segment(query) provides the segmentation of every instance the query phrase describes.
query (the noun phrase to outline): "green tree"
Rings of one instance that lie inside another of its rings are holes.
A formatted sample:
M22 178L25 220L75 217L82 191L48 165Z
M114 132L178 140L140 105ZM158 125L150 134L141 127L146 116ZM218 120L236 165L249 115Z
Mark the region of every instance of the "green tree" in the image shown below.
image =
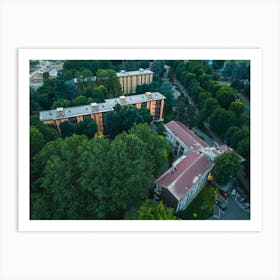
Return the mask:
M172 107L174 106L175 102L173 95L173 87L171 83L167 81L163 81L159 89L159 92L163 94L166 97L164 107L164 112L166 112L167 113L172 111Z
M236 100L237 96L233 89L231 87L227 86L222 86L216 93L216 98L218 101L221 107L228 109L231 103Z
M75 135L65 138L64 140L57 143L59 145L58 149L59 153L50 155L45 166L41 186L43 190L43 193L49 195L50 199L51 219L57 220L58 219L84 219L86 206L84 202L82 190L77 182L81 175L81 170L78 168L76 163L80 157L78 149L82 142L86 140L86 136L80 136Z
M220 137L224 137L226 132L229 128L230 127L236 125L237 121L235 114L231 111L227 111L224 109L219 107L214 110L210 117L210 123L211 127Z
M176 101L175 106L176 109L175 114L175 118L183 123L186 118L186 108L188 104L188 99L183 96L181 94Z
M162 201L154 203L148 200L145 200L137 210L135 214L130 218L128 219L141 220L182 220L174 215L174 209L167 207Z
M235 149L240 141L248 136L248 132L243 129L240 128L236 126L231 126L227 131L225 135L225 140L226 144Z
M190 104L189 104L186 109L186 115L185 124L190 128L194 127L195 125L196 127L197 122L196 113L194 105Z
M118 78L115 71L110 69L109 70L99 69L96 74L96 79L98 86L103 85L107 90L108 97L107 95L106 98L110 98L118 96L121 92L121 86Z
M214 111L216 109L219 107L218 101L214 98L213 97L209 97L204 101L204 105L200 113L201 118L204 120L208 120L211 115Z
M164 71L164 61L160 60L156 60L154 61L153 61L151 69L155 74L155 75L159 75L157 76L161 77Z
M97 131L98 130L97 125L94 120L90 117L85 117L83 121L79 122L78 123L74 125L74 132L78 135L82 135L82 134L86 135L89 139L94 137L94 136Z
M151 156L147 152L145 143L134 134L130 134L122 133L115 138L111 144L111 148L109 154L110 161L112 165L110 174L111 178L111 185L114 192L110 193L112 199L115 203L117 208L121 210L125 210L136 205L146 197L148 192L148 188L152 181L152 164L150 160Z
M40 132L36 127L31 125L30 128L30 156L31 158L36 154L42 149L46 142L43 135Z
M213 170L215 180L221 185L225 185L230 179L234 177L240 168L241 167L238 155L233 151L229 152L227 152L219 156L215 159L215 166Z
M121 125L120 123L121 121L119 113L116 111L111 111L113 112L108 112L105 116L105 125L104 134L109 136L113 139L115 136L121 132Z
M229 109L230 110L234 112L237 118L239 118L242 114L244 111L244 103L240 101L234 101L232 102L231 103Z
M213 60L213 62L212 66L215 71L220 70L223 68L225 61L226 60Z
M72 106L71 105L71 101L70 101L67 99L60 98L58 99L57 100L53 102L52 108L53 108L56 109L54 108L64 107L64 108Z
M61 134L63 138L71 136L75 131L74 124L70 121L65 121L61 123L60 124L59 129L60 127Z
M30 119L30 125L36 127L43 136L46 142L49 142L55 140L60 137L60 136L57 131L55 126L53 125L46 125L40 121L38 117L36 116L31 116Z
M146 159L150 161L153 169L153 174L158 174L159 171L164 163L168 158L169 151L170 149L170 145L168 141L162 136L157 135L157 133L153 132L146 122L145 124L140 124L136 125L129 130L129 134L131 134L135 135L145 143L145 152L150 156Z

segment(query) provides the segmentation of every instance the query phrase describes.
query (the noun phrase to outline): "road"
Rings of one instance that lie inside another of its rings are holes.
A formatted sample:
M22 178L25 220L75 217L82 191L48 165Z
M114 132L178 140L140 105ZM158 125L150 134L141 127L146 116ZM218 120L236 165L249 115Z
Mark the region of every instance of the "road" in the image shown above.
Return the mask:
M214 216L209 219L210 220L249 220L250 218L250 213L248 210L244 210L240 205L234 198L231 194L227 200L223 200L219 195L218 199L226 204L227 208L224 212L216 205L214 205Z
M202 138L211 146L214 146L210 144L214 142L215 142L219 145L223 145L224 144L219 138L211 129L209 123L205 122L203 124L207 130L207 134L203 133L200 130L196 128L192 130L197 129L197 133L198 132L200 131ZM181 83L174 77L173 83L179 87L181 91L188 100L190 105L191 104L195 107L196 113L198 116L199 112L196 107L196 104L194 103ZM245 187L248 192L250 189L250 184L243 171L241 170L237 175L240 180ZM244 99L245 112L248 116L249 118L250 110L250 103L244 96L240 95L242 102Z
M181 83L174 77L173 82L173 83L179 87L181 91L188 100L189 104L191 104L193 105L195 109L196 115L199 115L199 112L197 108L196 109L196 105L188 94L187 92ZM211 136L212 140L210 141L213 142L213 140L219 145L223 145L224 144L218 137L210 128L209 124L206 122L204 122L204 126L205 126L207 130L208 137L210 140L209 136ZM202 137L204 138L203 135Z

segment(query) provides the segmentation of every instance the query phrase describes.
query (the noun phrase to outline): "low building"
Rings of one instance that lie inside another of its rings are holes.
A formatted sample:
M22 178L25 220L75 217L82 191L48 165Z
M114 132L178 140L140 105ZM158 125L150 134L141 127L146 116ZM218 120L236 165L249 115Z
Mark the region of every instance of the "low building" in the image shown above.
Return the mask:
M117 98L107 99L102 103L93 103L86 105L64 108L62 107L51 110L41 111L39 117L42 122L46 124L54 124L57 128L59 130L60 123L69 120L73 122L78 122L82 121L84 117L89 116L94 119L98 127L98 134L103 134L104 126L105 116L107 112L113 111L116 104L120 104L122 106L133 106L137 108L145 108L149 109L152 116L153 116L154 120L158 120L162 119L164 104L165 96L158 92L147 92L143 94L128 96L121 96Z
M171 168L155 181L155 194L157 199L162 199L169 207L173 207L178 212L185 209L197 195L206 183L208 175L215 164L205 155L197 151L192 151L187 155L183 155L173 164Z
M155 181L155 199L157 200L161 199L169 206L174 208L178 212L184 210L192 201L206 184L207 180L211 177L210 173L214 166L214 161L216 157L226 152L232 151L232 149L225 145L215 147L211 147L207 144L183 124L177 121L172 121L164 125L166 137L171 143L173 148L173 152L177 159L170 168Z
M171 121L165 125L166 137L168 141L172 144L173 150L174 155L177 157L188 154L191 150L198 150L202 148L204 148L208 146L204 141L195 134L183 124L181 122L175 121Z

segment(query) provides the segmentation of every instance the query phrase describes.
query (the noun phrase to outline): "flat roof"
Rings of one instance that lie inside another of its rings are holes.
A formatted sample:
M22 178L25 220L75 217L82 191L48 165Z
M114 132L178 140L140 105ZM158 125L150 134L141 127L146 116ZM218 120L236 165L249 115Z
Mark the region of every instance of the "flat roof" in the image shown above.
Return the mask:
M79 106L63 108L63 114L57 114L57 108L52 110L41 111L39 117L41 121L50 120L61 119L75 117L83 115L88 115L96 113L100 113L104 112L113 111L116 104L119 104L123 106L127 105L131 105L139 103L158 100L165 99L165 96L158 92L153 92L149 98L146 94L133 95L124 97L123 102L119 97L110 99L106 99L104 103L97 103L97 108L93 109L90 104Z
M144 69L140 70L141 69L134 71L126 71L122 70L125 72L120 71L122 72L118 72L116 73L118 77L133 76L138 75L149 74L153 74L154 72L148 69Z
M131 76L140 75L149 74L153 74L154 72L148 69L139 70L141 69L133 71L126 71L122 70L121 72L117 72L116 74L118 78L121 77ZM83 78L83 82L85 82L92 81L92 82L96 81L96 76L91 76L93 77L89 77ZM79 83L78 78L74 78L74 83ZM122 72L123 71L125 72Z
M184 197L185 195L191 188L195 182L209 170L213 165L212 161L204 154L196 151L191 151L188 155L180 157L180 160L175 162L172 167L156 180L155 183L169 190L178 201Z

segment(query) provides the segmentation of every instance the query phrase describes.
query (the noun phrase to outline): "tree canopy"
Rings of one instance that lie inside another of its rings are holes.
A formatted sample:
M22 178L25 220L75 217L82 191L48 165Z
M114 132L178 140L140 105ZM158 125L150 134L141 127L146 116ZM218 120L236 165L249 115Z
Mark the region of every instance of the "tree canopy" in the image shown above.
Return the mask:
M149 200L145 200L133 215L128 219L141 220L182 220L174 215L174 209L167 207L162 201L153 203Z
M133 127L128 133L125 132L117 136L111 142L103 137L96 137L90 140L84 135L79 136L75 134L49 142L34 157L31 173L32 178L31 195L31 219L121 219L126 211L133 207L137 207L148 194L148 189L151 185L156 167L166 159L168 152L169 146L165 139L150 130L148 124Z
M97 83L99 86L102 85L106 88L107 92L108 95L105 97L109 98L112 98L120 95L121 91L121 86L118 78L115 71L110 69L99 69L96 74L96 79Z
M240 168L241 167L240 162L240 160L237 154L233 151L229 152L227 152L217 157L215 161L215 166L213 171L215 180L221 185L225 185L230 179L234 177Z

